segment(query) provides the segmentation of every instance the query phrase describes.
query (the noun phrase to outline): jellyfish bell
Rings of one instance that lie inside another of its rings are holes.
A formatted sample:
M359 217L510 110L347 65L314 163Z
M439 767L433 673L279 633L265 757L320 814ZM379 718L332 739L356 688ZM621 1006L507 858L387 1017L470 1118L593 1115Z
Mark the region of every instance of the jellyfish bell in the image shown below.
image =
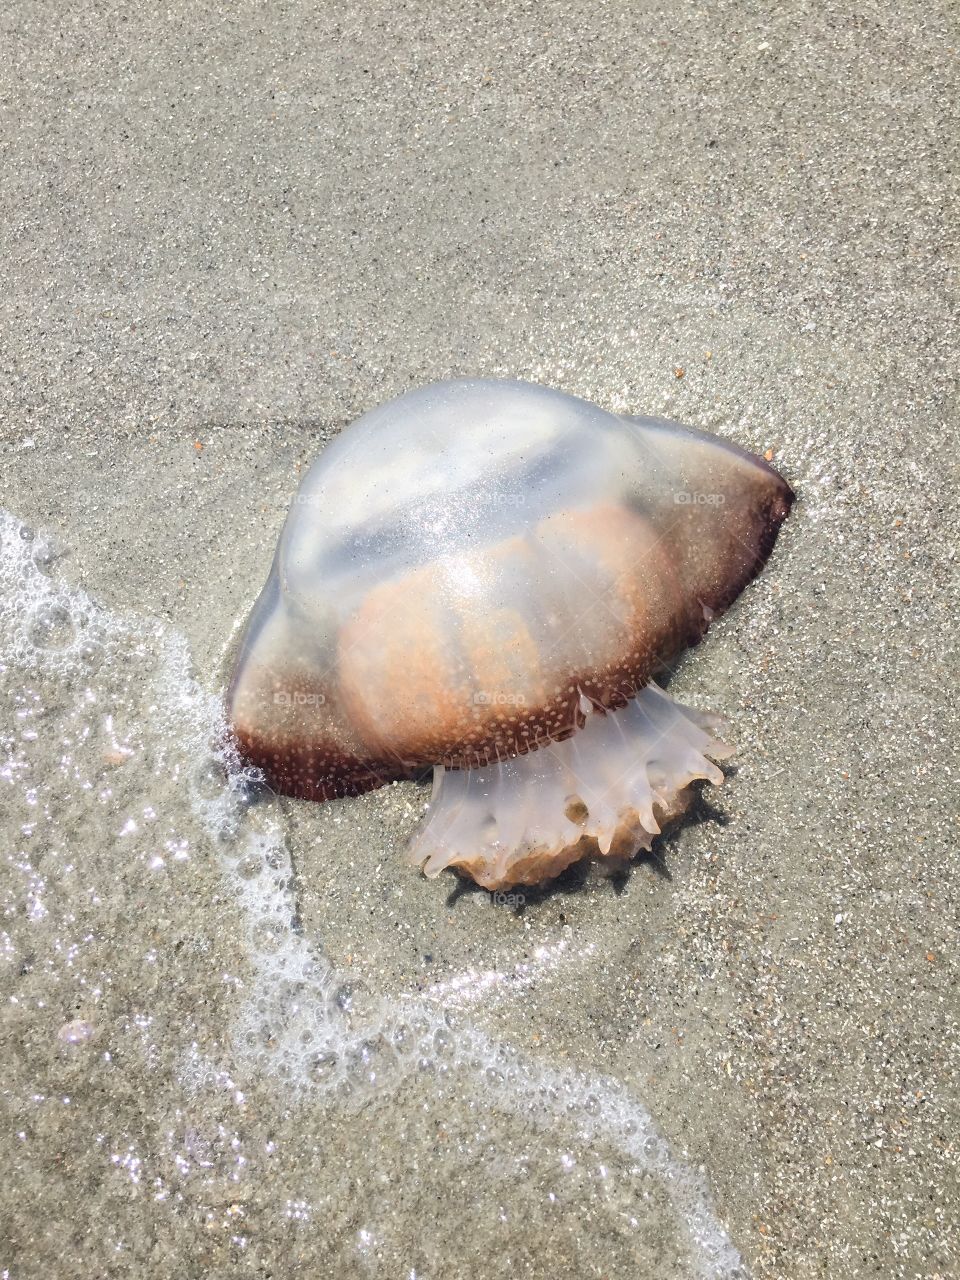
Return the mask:
M242 753L279 792L318 801L350 795L434 769L433 796L410 855L431 876L452 865L490 889L541 882L581 857L631 857L689 804L693 780L723 781L715 762L731 752L716 735L719 722L675 703L654 681L656 674L696 641L763 566L792 502L791 488L766 461L702 431L654 418L626 418L561 392L518 381L466 380L429 385L372 410L342 432L312 465L293 501L267 581L246 626L228 695L229 716Z

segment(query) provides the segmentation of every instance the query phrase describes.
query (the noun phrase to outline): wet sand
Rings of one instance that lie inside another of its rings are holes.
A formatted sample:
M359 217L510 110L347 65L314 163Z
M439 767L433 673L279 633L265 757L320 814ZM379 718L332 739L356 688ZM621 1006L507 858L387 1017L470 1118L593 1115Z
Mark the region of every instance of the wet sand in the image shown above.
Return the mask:
M882 4L859 10L544 5L248 9L74 10L15 4L4 11L3 320L0 727L3 1188L0 1192L0 1264L12 1277L330 1275L341 1277L953 1277L960 1269L957 1158L957 607L956 104L959 34L942 8ZM298 477L327 440L361 411L424 381L469 374L539 380L624 412L670 415L772 456L799 496L767 569L679 668L671 691L728 719L738 751L723 788L706 788L694 817L618 880L575 870L515 910L449 878L422 880L401 856L428 794L411 783L330 805L247 801L218 719L228 651L264 579Z

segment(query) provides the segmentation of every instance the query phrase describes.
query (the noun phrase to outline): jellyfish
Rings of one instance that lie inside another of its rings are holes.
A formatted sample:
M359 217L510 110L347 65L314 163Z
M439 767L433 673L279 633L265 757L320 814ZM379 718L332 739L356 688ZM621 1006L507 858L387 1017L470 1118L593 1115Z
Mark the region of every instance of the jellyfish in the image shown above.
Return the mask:
M718 762L731 754L717 717L685 707L661 686L681 653L697 642L765 564L794 497L788 484L767 461L704 431L657 418L623 416L557 390L519 381L473 379L442 382L407 393L364 414L321 452L294 496L267 579L242 635L227 696L228 716L241 754L278 793L322 802L433 772L433 790L424 820L411 841L409 856L430 877L451 866L490 890L545 882L582 857L618 864L635 855L690 806L698 780L721 784Z

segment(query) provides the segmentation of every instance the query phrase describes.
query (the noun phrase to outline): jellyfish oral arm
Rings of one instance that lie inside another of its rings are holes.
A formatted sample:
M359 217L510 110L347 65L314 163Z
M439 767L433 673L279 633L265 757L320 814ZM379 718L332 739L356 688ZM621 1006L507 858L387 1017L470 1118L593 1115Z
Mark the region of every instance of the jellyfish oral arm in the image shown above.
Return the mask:
M559 874L573 862L589 856L619 864L650 845L663 826L682 814L694 798L690 783L702 779L719 786L724 775L714 762L731 756L733 749L716 736L722 727L718 717L683 706L651 681L625 706L613 712L592 711L583 729L570 738L483 768L461 770L435 769L433 793L426 816L410 847L410 858L430 877L452 865L491 891L539 882Z

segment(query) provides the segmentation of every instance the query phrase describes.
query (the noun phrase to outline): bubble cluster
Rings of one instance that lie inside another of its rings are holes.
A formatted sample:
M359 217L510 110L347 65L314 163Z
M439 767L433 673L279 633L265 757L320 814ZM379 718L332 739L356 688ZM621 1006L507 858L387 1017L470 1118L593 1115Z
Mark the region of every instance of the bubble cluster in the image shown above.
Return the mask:
M0 511L0 632L4 641L0 665L12 665L24 673L43 673L69 678L90 672L107 639L110 627L106 613L79 588L72 588L48 575L55 558L50 544L8 513Z

